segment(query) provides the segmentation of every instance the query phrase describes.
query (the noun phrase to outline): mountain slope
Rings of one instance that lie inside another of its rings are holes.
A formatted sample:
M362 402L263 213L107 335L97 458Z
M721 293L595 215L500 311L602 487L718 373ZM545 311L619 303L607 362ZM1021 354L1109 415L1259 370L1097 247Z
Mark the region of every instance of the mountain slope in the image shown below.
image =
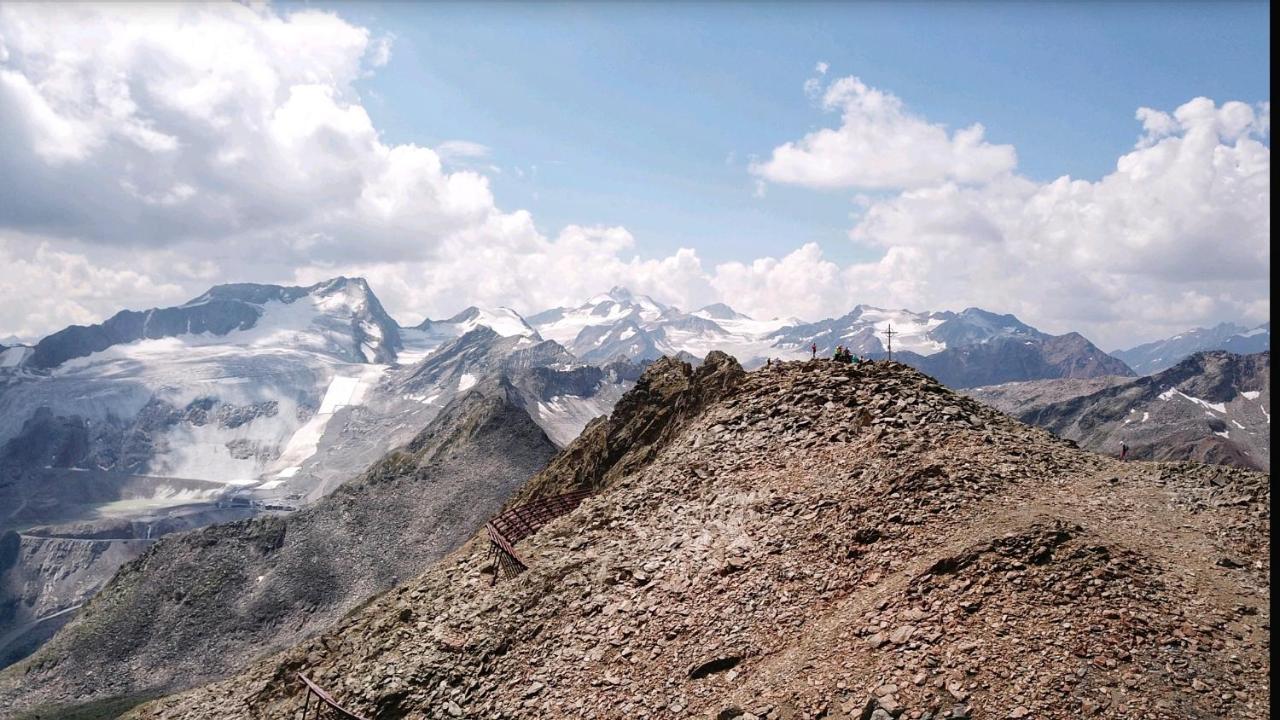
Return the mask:
M667 717L764 718L1052 718L1264 718L1268 712L1269 485L1267 476L1227 468L1119 462L1083 451L960 396L900 364L785 363L747 374L728 358L712 353L697 371L666 359L653 364L608 420L595 423L526 488L524 495L595 486L601 492L517 546L530 571L491 587L486 544L471 541L430 571L351 614L322 636L254 664L232 679L142 706L130 717L204 720L240 707L256 718L291 718L303 704L295 671L312 677L346 705L370 717L577 718Z
M1184 460L1226 464L1269 471L1270 429L1269 352L1243 356L1221 351L1195 353L1167 371L1050 404L1030 406L1018 415L1019 419L1046 428L1091 450L1116 454L1122 441L1128 444L1130 457L1137 459ZM1005 395L1015 394L1015 388L1005 388Z
M502 336L485 322L505 330L501 314L470 310L461 317L433 323L429 331L405 330L410 349L402 355L424 354L415 365L372 366L356 388L332 380L317 413L286 438L273 441L257 482L223 483L215 473L202 480L145 474L157 448L179 451L209 443L221 432L240 439L264 423L279 421L279 407L268 402L238 409L208 393L182 411L153 397L133 419L66 417L40 407L15 439L0 447L0 533L9 527L23 530L20 559L8 572L0 571L0 659L21 657L58 628L44 619L71 620L70 614L106 582L120 564L141 552L148 541L169 532L263 514L276 515L320 500L374 464L391 449L408 444L456 398L478 387L497 388L513 406L522 410L559 445L568 444L592 418L606 413L640 373L640 367L623 361L603 368L582 365L554 342L539 341L529 328ZM240 393L266 393L279 379L256 364L241 363L231 388ZM109 376L89 375L83 387L100 395L116 387ZM60 539L44 540L47 528L29 531L32 525L71 522L75 527L55 529ZM124 471L95 469L103 456L127 459ZM107 542L102 532L122 526L129 531ZM206 456L201 472L216 473L221 469ZM345 387L349 394L333 400L333 386ZM56 384L56 378L36 378L33 383ZM198 379L187 377L177 381L198 385ZM204 437L184 432L193 425ZM253 350L228 352L252 356ZM152 363L154 373L166 362Z
M83 471L115 473L122 477L166 477L218 483L226 487L262 484L310 455L332 420L360 403L386 369L401 345L398 330L362 279L338 278L305 288L252 285L221 285L180 307L136 313L125 311L99 326L68 328L41 341L19 375L0 387L0 464L54 472L60 477Z
M1134 372L1122 362L1106 354L1076 332L1053 337L1036 331L1033 336L998 336L976 343L952 347L925 357L911 352L895 353L895 358L933 376L951 388L964 388L1008 382L1057 378L1079 379L1112 376L1133 376Z
M1073 379L1054 379L1011 382L963 389L962 393L1016 418L1022 417L1025 413L1074 398L1091 395L1104 389L1133 382L1133 378L1120 376L1102 376L1093 378Z
M323 325L334 340L333 351L355 361L385 362L393 359L400 344L397 324L389 317L363 279L339 277L307 287L288 287L254 284L219 285L181 306L143 311L122 311L100 324L89 326L72 326L48 336L35 345L29 364L37 368L52 368L72 359L103 351L112 346L148 339L207 334L218 336L254 328L272 306L291 305L302 299L311 299L313 308L306 308L325 321Z
M290 644L328 626L369 596L416 574L470 536L513 490L544 466L556 449L524 411L515 406L497 383L488 382L460 396L404 450L392 454L315 505L284 518L263 518L221 525L163 539L120 572L71 624L35 655L12 669L0 694L0 705L89 699L175 687L222 676L266 650Z
M1222 323L1211 328L1197 328L1168 338L1112 353L1142 375L1153 374L1169 368L1196 352L1212 350L1222 350L1239 354L1248 354L1270 350L1269 322L1251 329L1231 323Z

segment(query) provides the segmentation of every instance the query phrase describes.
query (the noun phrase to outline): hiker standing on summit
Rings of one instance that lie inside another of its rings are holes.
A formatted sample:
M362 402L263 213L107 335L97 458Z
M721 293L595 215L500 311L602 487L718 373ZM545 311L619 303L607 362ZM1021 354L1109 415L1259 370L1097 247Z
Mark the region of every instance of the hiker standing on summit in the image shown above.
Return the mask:
M811 360L816 360L816 356L817 348L816 341L811 344Z

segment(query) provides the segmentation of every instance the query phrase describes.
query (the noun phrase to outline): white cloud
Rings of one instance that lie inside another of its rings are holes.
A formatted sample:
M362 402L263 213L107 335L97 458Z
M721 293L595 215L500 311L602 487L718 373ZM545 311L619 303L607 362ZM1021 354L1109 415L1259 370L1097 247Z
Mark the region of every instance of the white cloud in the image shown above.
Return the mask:
M1013 313L1051 332L1080 331L1110 350L1224 320L1258 322L1269 319L1270 201L1269 101L1254 106L1196 98L1170 112L1143 108L1136 113L1143 132L1134 150L1117 159L1115 171L1093 182L1063 177L1042 184L1016 175L1010 166L978 183L966 183L948 173L938 173L933 182L885 195L853 195L860 211L849 236L857 245L882 252L878 260L841 266L824 258L817 245L807 245L784 257L720 265L710 275L720 299L753 314L791 314L812 318L844 313L856 302L920 309L961 309L971 305ZM838 161L844 149L829 148ZM819 167L833 158L814 158Z
M860 287L862 296L922 307L981 306L1018 313L1057 331L1079 329L1110 347L1128 343L1134 336L1156 336L1223 319L1260 321L1269 317L1269 148L1262 142L1269 109L1196 98L1169 114L1148 110L1138 111L1145 132L1136 149L1118 159L1115 172L1093 182L1062 177L1045 184L1010 175L976 187L952 182L908 191L871 204L850 234L855 241L885 249L881 262L847 268L847 281Z
M840 125L779 146L764 162L748 156L759 195L769 182L880 192L857 193L852 241L882 253L877 261L841 266L811 243L773 257L706 267L692 248L661 258L644 258L626 228L569 226L545 236L527 211L500 209L485 174L452 163L470 160L488 168L489 147L457 139L434 148L384 142L353 83L387 61L392 43L327 12L238 5L69 6L12 4L0 7L0 268L0 334L41 335L67 324L99 321L119 309L182 302L217 281L308 282L338 274L365 275L390 311L404 322L450 314L469 304L509 305L526 312L573 303L618 283L689 309L719 300L756 316L794 315L811 319L845 313L857 301L920 309L958 309L973 304L1016 314L1051 331L1078 329L1110 346L1221 319L1263 319L1269 315L1269 147L1269 102L1255 106L1196 99L1170 112L1141 108L1139 141L1106 178L1038 183L1016 175L1014 148L986 142L980 124L954 132L907 111L899 98L849 77L812 85L824 108L842 113Z
M435 149L445 162L451 161L489 157L491 150L488 146L479 143L463 140L451 140L438 144Z
M91 261L84 255L55 249L49 240L0 232L0 267L4 268L5 281L0 284L0 308L3 308L4 333L29 338L38 338L53 330L72 324L89 324L98 322L120 310L120 299L125 296L137 307L152 307L177 303L188 299L179 284L155 282L149 275L126 262L113 266L102 266Z
M472 172L447 172L431 148L383 144L352 83L388 59L391 38L372 39L369 32L331 13L312 10L279 12L263 5L10 5L0 9L0 33L9 56L0 67L0 173L24 179L0 193L0 216L6 226L114 246L156 247L234 245L274 254L282 265L312 259L297 254L297 237L342 238L342 242L307 242L306 249L328 263L391 254L427 258L444 236L497 212L485 178ZM449 150L474 154L483 146L454 143Z
M390 61L392 48L394 41L394 35L389 34L378 38L374 42L371 48L370 55L370 63L374 68L384 66Z
M949 180L965 183L987 182L1011 171L1016 164L1016 154L1010 145L992 145L984 140L984 128L978 123L950 134L943 125L931 123L907 111L902 101L890 93L868 86L856 77L843 77L822 88L820 80L811 77L804 86L809 95L821 95L822 106L829 111L841 111L841 125L838 129L824 128L775 148L769 160L751 165L753 174L770 182L828 189L837 188L892 189L921 187Z

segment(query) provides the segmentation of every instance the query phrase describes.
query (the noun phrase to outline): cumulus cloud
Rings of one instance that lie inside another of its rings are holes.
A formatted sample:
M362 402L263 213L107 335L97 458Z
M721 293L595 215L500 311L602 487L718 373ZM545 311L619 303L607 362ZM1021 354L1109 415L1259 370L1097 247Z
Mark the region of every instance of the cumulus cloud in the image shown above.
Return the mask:
M487 159L491 149L475 140L453 140L434 147L384 142L361 101L358 81L392 59L392 42L329 12L239 5L80 6L13 4L0 7L0 267L0 333L38 336L71 323L97 322L119 309L179 303L218 281L310 282L340 274L366 276L391 312L404 322L450 314L469 304L509 305L525 313L576 302L618 283L688 309L721 300L751 315L815 318L846 313L857 302L921 309L959 309L973 304L1016 314L1051 331L1080 329L1109 347L1222 319L1262 320L1269 315L1269 106L1196 99L1170 111L1142 107L1136 144L1103 179L1035 182L1017 175L1014 148L987 142L981 125L953 131L907 110L900 98L850 77L828 81L822 64L808 86L823 109L839 113L839 125L776 147L766 161L751 159L750 172L762 194L767 182L852 191L861 208L849 238L880 255L875 261L841 265L812 243L769 257L706 266L694 248L648 259L626 228L572 225L544 235L528 211L501 209L485 175L465 165Z
M804 84L809 95L820 95L823 109L842 113L840 128L824 128L775 148L769 159L751 165L751 172L764 181L825 189L841 188L896 189L921 187L945 181L968 183L986 182L1011 171L1017 163L1013 146L989 144L984 138L985 129L979 124L949 133L943 125L932 123L906 110L903 101L892 94L867 85L856 77L839 78L823 88L818 78L812 78Z
M4 308L3 315L5 333L25 338L38 338L55 329L74 324L93 324L119 311L122 296L146 307L180 302L187 299L180 284L156 281L142 269L123 262L110 266L95 263L82 254L56 249L50 240L0 232L0 267L4 268L4 282L0 283L0 307ZM189 273L197 274L201 268L183 268Z
M8 226L103 244L151 248L178 244L229 245L271 255L285 265L317 258L334 262L391 253L404 257L428 257L440 239L497 212L486 178L473 172L447 172L433 148L383 143L360 100L355 81L390 58L390 38L377 39L334 14L310 9L281 13L266 6L159 4L130 6L10 5L0 9L0 34L9 53L0 68L0 173L10 179L0 196L0 215ZM448 151L474 154L482 145L453 143Z
M1151 110L1138 111L1145 132L1134 150L1116 160L1116 170L1095 182L1064 177L1043 184L1010 175L976 187L953 182L911 190L870 204L850 234L856 242L884 249L881 261L846 268L845 281L862 288L861 296L921 307L980 305L1022 314L1056 330L1081 329L1110 346L1224 319L1260 321L1269 318L1269 147L1264 143L1270 107L1233 102L1221 106L1199 97L1168 114Z

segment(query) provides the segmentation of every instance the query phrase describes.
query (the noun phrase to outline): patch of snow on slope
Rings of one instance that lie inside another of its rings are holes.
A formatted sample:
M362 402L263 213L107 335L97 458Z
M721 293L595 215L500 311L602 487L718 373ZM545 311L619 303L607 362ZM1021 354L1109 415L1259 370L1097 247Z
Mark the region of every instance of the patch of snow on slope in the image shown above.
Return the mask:
M477 309L475 317L467 321L459 323L460 335L469 332L479 326L487 326L500 336L508 337L519 336L529 337L537 334L535 330L529 326L519 314L509 308L501 307L494 310Z
M31 348L23 347L10 347L0 353L0 367L17 367L27 355L32 352Z
M461 393L471 388L477 383L477 379L475 376L468 373L464 373L459 380L458 387L458 392Z
M1226 413L1225 403L1211 403L1202 399L1190 396L1173 387L1159 394L1159 399L1164 400L1172 400L1176 395L1192 402L1219 413Z
M397 354L397 363L401 365L413 365L420 362L446 342L458 335L451 330L447 332L430 332L415 328L402 328L400 332L403 348Z
M598 325L609 325L624 319L631 312L626 307L613 301L607 296L602 296L601 302L610 303L605 314L592 314L593 306L601 303L593 303L574 309L565 311L564 316L553 322L542 324L536 329L542 337L555 341L567 347L572 343L585 328Z
M859 319L860 323L872 324L878 338L885 338L884 334L891 324L895 333L893 344L895 350L908 351L927 356L947 350L945 343L934 340L927 335L945 321L939 318L930 318L923 320L919 316L904 310L895 311L863 306Z
M531 413L535 421L558 447L563 448L576 439L588 422L597 417L608 414L626 389L620 385L604 388L591 397L564 395L554 396L547 402L538 402Z
M181 505L212 502L221 494L222 490L202 490L161 486L156 488L150 497L138 497L119 500L96 507L94 511L97 516L105 518L124 517L135 517L142 511L155 510Z
M1241 395L1250 400L1257 400L1260 396L1260 391L1242 391Z
M350 405L352 398L360 384L360 378L335 376L328 387L317 414L325 415L331 414L340 408Z

